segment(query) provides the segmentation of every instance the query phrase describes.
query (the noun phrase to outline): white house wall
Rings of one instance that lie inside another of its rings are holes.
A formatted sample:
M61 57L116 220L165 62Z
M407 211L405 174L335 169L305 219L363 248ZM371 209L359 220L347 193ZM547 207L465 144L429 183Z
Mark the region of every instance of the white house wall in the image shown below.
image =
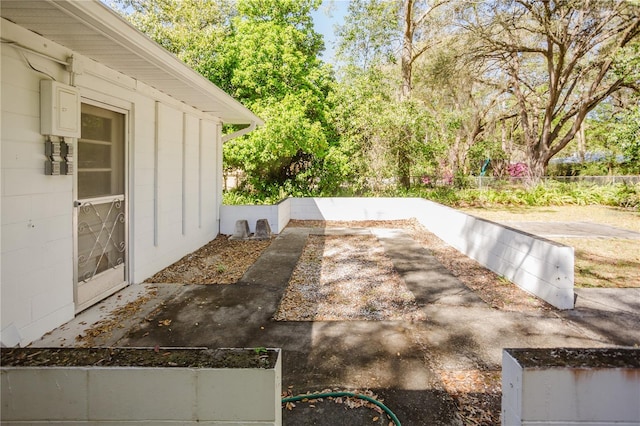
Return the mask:
M73 185L72 176L44 176L44 138L40 135L39 82L43 76L27 68L24 60L16 50L3 44L1 54L1 166L2 191L1 200L1 305L2 343L12 345L33 340L49 329L50 324L58 325L73 317L73 250L71 210ZM58 67L38 58L33 58L32 64L60 79L64 78Z
M25 60L25 55L34 67L51 75L58 81L68 83L68 74L60 64L2 43L1 198L1 339L3 345L27 344L74 317L73 284L73 176L45 176L44 171L44 138L40 133L39 81L48 77L31 69ZM74 80L84 98L128 111L129 282L138 283L214 238L218 232L218 207L221 199L220 166L220 125L215 117L192 108L148 86L76 54L85 63L85 71ZM44 54L62 60L74 53L3 19L1 32Z

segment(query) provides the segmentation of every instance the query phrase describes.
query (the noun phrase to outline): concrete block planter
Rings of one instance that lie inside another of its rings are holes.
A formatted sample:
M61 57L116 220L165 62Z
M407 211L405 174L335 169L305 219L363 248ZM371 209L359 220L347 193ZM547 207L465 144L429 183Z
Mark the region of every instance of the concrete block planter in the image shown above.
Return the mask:
M583 425L640 425L640 349L624 348L582 349L505 349L503 353L502 372L502 425L538 425L542 424Z
M207 425L281 425L281 355L279 349L133 348L44 348L2 349L1 386L1 419L3 424L35 424L75 422L95 424L120 424L125 425L158 423L173 425L197 423Z

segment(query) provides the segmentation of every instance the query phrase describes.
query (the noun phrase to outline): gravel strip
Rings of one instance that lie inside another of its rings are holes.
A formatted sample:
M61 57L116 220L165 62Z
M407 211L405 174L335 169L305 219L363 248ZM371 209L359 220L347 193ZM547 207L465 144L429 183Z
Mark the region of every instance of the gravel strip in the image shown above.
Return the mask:
M423 319L413 296L397 273L376 237L372 235L358 235L332 236L310 235L301 257L293 273L279 309L273 318L283 321L302 321L365 320L416 320Z

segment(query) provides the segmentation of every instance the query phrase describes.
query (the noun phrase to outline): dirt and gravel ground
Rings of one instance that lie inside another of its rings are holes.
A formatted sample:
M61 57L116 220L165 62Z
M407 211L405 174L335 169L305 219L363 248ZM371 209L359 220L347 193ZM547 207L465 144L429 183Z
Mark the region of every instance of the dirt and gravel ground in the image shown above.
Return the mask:
M417 321L424 319L412 296L374 235L358 235L338 236L310 235L274 319L282 321L297 321L402 320ZM342 228L398 228L404 230L425 247L454 275L495 309L521 312L553 309L547 304L523 291L447 245L434 235L427 231L416 220L356 222L292 221L290 227ZM443 390L453 397L466 424L499 424L501 392L500 371L467 370L463 371L437 370ZM198 276L197 282L213 283L222 282L218 269L210 267L223 259L234 258L233 262L224 263L228 276L240 277L262 250L268 246L268 242L259 247L252 241L230 241L220 238L215 240L215 251L208 245L152 277L149 281L166 278L169 282L180 282L180 271L189 271L182 283ZM244 254L238 256L238 250Z
M376 238L371 235L352 235L348 236L311 236L295 269L275 318L279 320L383 320L392 319L421 320L419 312L410 292L399 278ZM399 228L404 230L431 252L449 271L495 309L524 312L536 310L552 310L551 306L527 293L460 253L426 230L415 219L406 221L335 222L313 221L292 221L289 226L329 228ZM493 370L437 370L442 389L452 397L458 406L460 416L467 425L489 425L500 424L501 395L501 372Z
M314 235L309 238L274 319L288 321L382 320L397 319L420 320L417 308L411 294L397 274L376 238L371 235L329 236ZM447 245L414 221L331 222L315 221L293 221L288 225L292 227L349 228L401 228L430 251L449 271L495 309L519 312L553 310L549 305L523 291ZM561 239L561 243L575 246L577 280L587 286L628 286L639 279L638 256L638 241ZM499 371L467 370L463 371L439 370L438 374L443 389L453 397L466 424L499 424L501 391ZM166 278L171 282L190 282L180 277L181 271L190 271L185 278L198 277L194 282L223 283L220 264L224 264L224 273L237 280L267 245L257 247L254 242L233 242L220 239L215 239L215 250L204 248L158 274L149 281ZM640 217L637 213L593 206L573 206L536 209L521 208L496 211L484 209L469 212L494 221L593 221L640 232ZM617 271L619 281L607 271ZM225 262L219 259L234 259ZM599 272L593 273L595 267Z
M275 319L284 320L315 320L384 319L411 318L415 309L410 294L395 272L374 236L311 236L290 282L298 285L299 290L296 294L288 292ZM444 266L494 308L515 311L549 309L548 305L523 291L454 249L426 230L415 220L399 221L378 221L358 222L290 221L290 227L377 228L399 228L405 230L430 251ZM150 278L145 282L200 284L230 284L237 282L271 241L230 241L227 236L221 236ZM323 308L316 313L319 304ZM330 282L331 288L325 285Z
M282 300L279 311L275 315L275 320L288 321L380 320L418 320L423 319L412 295L394 268L376 237L372 235L326 236L320 235L310 235L301 257L289 282L289 287Z
M231 284L237 282L248 268L270 244L270 240L253 240L249 241L231 240L226 235L220 235L198 250L185 256L177 262L157 273L145 281L149 283L212 284Z
M408 293L383 254L380 246L372 236L331 237L312 236L290 281L298 287L297 293L288 292L276 317L281 320L333 320L353 318L380 319L411 317L413 306ZM494 308L515 311L550 309L545 303L520 290L512 284L459 253L426 230L415 221L328 222L318 221L292 221L288 226L323 227L374 227L401 228L411 233L414 239L430 250L444 266ZM231 241L225 236L220 236L208 244L148 279L147 282L200 284L231 284L237 282L271 241ZM557 238L559 242L576 248L576 285L586 287L640 287L640 242L636 240ZM470 213L493 221L587 221L601 223L640 232L640 213L603 206L556 206L539 208L513 207L495 209L464 209ZM363 284L374 279L377 283L366 292L361 291ZM335 284L328 290L325 285L328 281ZM313 312L319 305L323 308L318 312Z
M311 236L292 276L275 318L279 320L369 320L408 319L420 321L414 300L374 236L365 234L348 236ZM445 244L415 221L329 222L292 221L289 226L357 228L369 227L382 228L401 228L426 248L454 275L494 309L519 312L536 311L553 311L552 307L520 290L515 286ZM229 241L227 237L222 236L150 278L148 282L211 284L232 284L238 281L271 242L267 241ZM500 408L500 370L438 370L439 381L446 392L453 397L466 424L499 424ZM554 208L519 212L495 212L484 210L472 213L493 220L550 220L555 221L587 219L640 231L640 214L628 216L624 213L589 208L582 210ZM140 300L126 306L109 320L99 324L78 339L79 346L90 346L94 333L101 334L119 323L120 317L136 313ZM590 240L590 246L597 247L608 240ZM604 214L603 218L597 217L593 211ZM170 326L161 322L156 327Z
M511 311L524 311L550 309L549 305L521 290L511 283L485 268L473 260L461 254L424 228L415 220L399 220L397 221L376 221L356 222L334 221L291 221L289 226L341 228L394 228L403 229L426 248L456 277L475 292L487 303L494 308ZM343 274L347 274L352 282L364 280L374 280L385 274L385 263L366 261L373 258L379 244L373 236L369 244L361 244L359 254L351 255L348 241L356 241L360 237L334 237L330 239L331 247L321 252L318 248L319 243L315 243L312 249L306 247L296 271L315 270L311 280L307 279L307 285L313 285L317 289L321 288L322 284L308 284L314 282L335 283L341 280L343 287L345 287ZM300 297L291 295L289 291L283 299L278 319L286 317L291 310L300 311L301 307L296 303L302 300ZM360 299L362 292L353 292L339 303L344 307L350 306L362 307ZM370 306L374 303L390 306L397 305L401 297L394 301L378 299L369 301ZM333 315L331 319L348 319L356 313L343 310L341 315ZM295 272L289 285L301 283L301 275ZM396 309L395 313L385 312L369 316L380 315L388 319L399 313ZM389 289L402 287L395 280L389 279L388 283ZM387 284L383 284L383 289L377 291L378 295L395 293L383 290ZM407 306L402 306L410 312L401 315L411 314L410 300ZM361 271L357 274L353 272L354 268ZM306 314L295 313L298 317ZM308 290L303 286L304 292ZM321 278L320 269L323 273Z

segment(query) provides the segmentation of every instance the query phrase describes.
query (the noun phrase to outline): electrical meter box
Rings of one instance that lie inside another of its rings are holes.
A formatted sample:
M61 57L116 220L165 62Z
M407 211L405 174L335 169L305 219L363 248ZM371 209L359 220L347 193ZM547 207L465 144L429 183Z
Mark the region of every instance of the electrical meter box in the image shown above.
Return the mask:
M79 138L81 126L80 94L77 88L63 84L50 80L41 80L40 85L41 121L41 134L55 136Z

